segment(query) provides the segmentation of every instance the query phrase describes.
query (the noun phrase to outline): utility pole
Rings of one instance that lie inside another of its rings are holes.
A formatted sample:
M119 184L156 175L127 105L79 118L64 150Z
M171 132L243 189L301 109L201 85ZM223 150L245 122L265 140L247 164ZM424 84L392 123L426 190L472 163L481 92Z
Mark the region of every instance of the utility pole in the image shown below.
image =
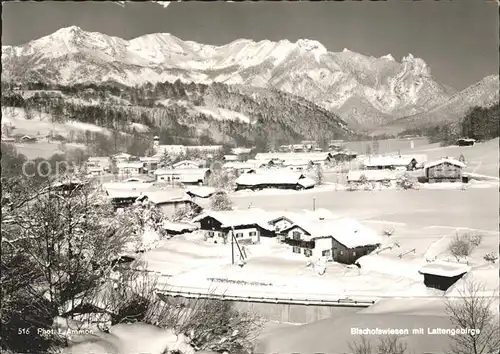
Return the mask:
M234 265L234 236L232 230L231 232L231 253L232 265Z
M313 200L313 211L315 211L315 205L316 207L315 199L314 197Z

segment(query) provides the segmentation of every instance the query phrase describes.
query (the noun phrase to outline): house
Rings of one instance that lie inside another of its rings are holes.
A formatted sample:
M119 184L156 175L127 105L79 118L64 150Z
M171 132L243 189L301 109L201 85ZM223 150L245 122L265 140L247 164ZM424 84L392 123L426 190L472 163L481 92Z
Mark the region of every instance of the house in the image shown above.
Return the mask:
M420 268L419 273L424 275L424 283L427 287L441 290L445 291L449 288L456 282L464 276L471 268L467 266L462 264L445 262L440 262L436 261L428 264Z
M224 161L238 161L239 158L238 155L224 155L223 158Z
M231 150L232 154L239 155L243 155L252 153L251 152L252 148L237 147L238 148L232 148Z
M256 169L256 165L257 164L246 161L248 162L240 162L236 161L234 162L228 162L223 165L222 168L226 170L230 170L237 171L237 173L246 173Z
M215 194L220 193L225 193L223 192L218 192L215 188L204 186L200 186L202 187L193 187L188 189L186 193L188 195L193 198L209 198Z
M143 164L146 171L151 172L152 172L159 168L159 165L161 160L161 156L157 155L159 156L142 157L139 159Z
M282 165L293 171L305 171L313 166L313 162L309 160L285 160Z
M424 167L425 179L431 183L438 182L457 182L462 181L463 170L466 166L465 164L457 160L447 157L425 164Z
M351 161L355 159L357 157L357 153L353 151L349 151L346 150L342 151L338 151L329 153L333 156L332 158L334 161L338 163Z
M295 212L281 212L273 213L277 216L267 222L274 228L277 237L280 242L284 242L286 237L286 233L280 232L289 228L295 224L305 220L309 221L330 219L337 218L337 216L328 210L324 209L318 209L313 211L305 210L301 213Z
M169 217L173 216L178 209L191 208L195 214L199 214L204 209L187 195L183 189L175 188L169 188L164 190L148 191L142 192L136 201L143 202L150 202L156 205L163 213Z
M72 193L85 187L89 182L84 181L74 178L65 178L53 183L45 189L46 192L64 196L68 196Z
M188 160L182 160L172 165L173 168L178 169L186 169L190 168L199 169L202 164L202 163L198 161Z
M364 169L371 170L380 170L384 169L395 170L406 170L410 171L416 169L419 163L423 163L427 160L426 156L410 156L395 155L391 156L382 156L370 157L366 159L362 162Z
M253 190L260 190L266 188L289 189L298 190L314 188L315 184L315 181L300 173L296 173L289 171L268 171L270 172L248 173L244 174L238 177L235 182L236 184L236 190L250 189Z
M273 227L266 221L271 218L268 213L260 209L247 209L243 210L223 211L215 211L202 214L192 221L200 223L200 228L208 239L212 239L216 243L227 243L232 232L237 240L248 241L254 243L258 243L261 237L274 237L275 233Z
M99 167L88 167L87 170L88 175L91 177L98 177L104 175L104 171L103 168Z
M131 206L135 203L137 199L143 192L139 190L131 189L121 189L105 188L106 195L109 199L115 210Z
M33 143L37 141L38 140L34 137L28 136L29 135L25 135L21 137L20 140L21 143Z
M105 171L109 171L110 169L111 162L109 157L105 156L103 157L90 157L88 158L86 163L87 167L92 168L100 168Z
M166 229L167 235L172 236L188 233L192 232L198 229L199 228L195 225L187 223L186 223L166 221L162 224L165 231Z
M122 153L124 152L113 155L112 158L117 162L124 162L129 161L132 157L133 156L127 153Z
M159 169L154 172L157 181L162 182L166 182L172 184L197 185L202 185L206 183L211 173L210 169L206 168L187 168L183 169L177 168L179 169Z
M136 175L141 174L145 172L144 165L142 162L119 162L118 164L117 162L118 173L123 176Z
M476 141L475 139L467 138L461 138L457 140L456 145L461 146L472 146L474 145Z
M327 163L331 161L333 157L332 153L326 152L280 152L278 153L260 153L256 154L255 159L257 161L263 161L276 160L281 161L304 160L311 161L316 164L317 163Z
M155 180L147 176L136 176L138 177L134 177L128 178L122 181L124 183L151 183Z
M328 144L328 149L331 150L338 150L342 149L342 144L343 146L344 142L343 140L331 140Z
M342 218L311 221L307 220L301 221L286 229L280 232L286 234L284 242L291 246L294 253L303 254L307 257L320 258L324 257L328 260L346 264L352 264L359 258L375 250L382 242L381 237L373 230L366 227L355 220Z
M398 179L398 175L396 171L388 170L350 170L347 175L347 183L352 185L361 183L365 182L369 182L390 183Z
M15 138L9 137L2 137L1 140L2 142L9 143L14 143L16 141Z

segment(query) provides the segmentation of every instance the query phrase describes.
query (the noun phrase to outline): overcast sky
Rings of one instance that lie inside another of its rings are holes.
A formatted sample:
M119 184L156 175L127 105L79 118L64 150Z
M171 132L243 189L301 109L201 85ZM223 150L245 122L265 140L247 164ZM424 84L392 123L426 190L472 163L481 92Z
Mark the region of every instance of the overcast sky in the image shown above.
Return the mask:
M276 40L287 39L294 41L301 38L318 40L331 51L341 51L345 48L367 55L380 56L390 53L398 60L409 53L422 58L429 64L433 75L439 82L460 89L481 80L485 75L498 74L499 62L498 55L499 49L498 6L495 1L483 0L425 0L419 1L392 0L385 2L372 2L366 0L339 2L247 2L241 3L173 2L167 8L151 3L129 3L124 7L111 3L81 2L3 3L2 45L18 45L54 32L59 28L74 25L88 31L94 31L129 39L148 33L168 32L184 40L191 40L206 44L221 45L239 38Z

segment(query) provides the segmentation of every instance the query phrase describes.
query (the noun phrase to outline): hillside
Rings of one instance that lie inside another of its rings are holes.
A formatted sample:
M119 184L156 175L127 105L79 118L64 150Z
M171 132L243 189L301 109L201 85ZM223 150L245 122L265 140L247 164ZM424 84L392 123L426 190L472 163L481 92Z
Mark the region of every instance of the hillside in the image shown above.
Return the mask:
M68 127L79 123L78 142L85 141L85 135L97 129L80 129L85 126L102 128L101 135L108 135L119 132L151 138L154 134L159 135L163 144L174 143L192 144L203 143L223 143L229 145L244 145L266 147L295 142L302 139L320 139L351 138L355 135L338 116L304 99L275 90L253 89L216 83L210 85L181 83L179 80L173 83L168 82L134 88L109 86L64 86L35 84L23 91L9 91L5 89L2 98L2 107L15 107L23 110L24 119L14 124L26 126L30 124L25 120L32 120L33 127L45 124L43 131L51 128L53 132L68 137L61 125ZM13 121L16 117L7 117L6 122ZM7 114L13 109L6 109Z
M473 107L490 107L499 101L499 76L492 75L487 77L475 84L470 86L451 97L448 101L425 113L405 117L390 123L378 129L383 132L396 132L411 128L419 128L431 125L440 124L456 123L467 115L468 111Z
M2 60L4 80L20 82L33 82L58 83L66 85L113 82L128 86L179 80L186 83L191 82L210 84L215 82L269 89L275 89L305 98L326 109L338 113L350 126L366 129L402 117L427 111L446 102L456 91L436 82L432 77L429 66L421 59L409 54L398 63L390 54L377 58L345 50L337 53L330 52L320 43L313 40L301 39L295 42L284 40L276 42L265 40L257 42L245 39L240 39L221 46L206 45L190 41L185 41L166 33L149 34L128 41L123 39L93 32L86 32L76 26L61 29L52 34L17 47L2 46Z

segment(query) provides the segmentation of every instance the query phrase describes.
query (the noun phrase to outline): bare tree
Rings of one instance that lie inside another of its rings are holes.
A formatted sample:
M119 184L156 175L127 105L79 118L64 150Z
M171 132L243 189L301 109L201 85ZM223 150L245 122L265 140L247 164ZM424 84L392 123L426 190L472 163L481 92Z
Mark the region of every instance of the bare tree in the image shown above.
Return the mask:
M451 342L450 349L451 354L495 354L500 352L500 328L498 319L498 315L495 311L496 305L496 296L487 294L485 286L473 280L465 282L463 288L458 288L459 295L458 298L446 298L446 311L450 318L453 324L460 328L468 330L474 330L474 333L459 334L450 337ZM498 293L498 288L495 293Z
M362 335L358 341L351 341L349 344L349 348L352 353L353 354L371 354L373 353L371 344L369 340L368 340L366 336Z
M232 210L233 208L233 204L229 197L226 193L222 192L218 192L213 195L210 199L211 199L211 206L212 210L219 211L225 211Z
M404 341L403 343L398 336L387 336L379 337L379 342L376 348L372 346L371 342L366 337L362 335L358 341L351 341L349 344L350 351L354 354L404 354L407 349L407 345Z
M315 179L318 185L322 185L323 183L324 176L323 169L321 166L322 165L317 165L316 169L315 170Z
M482 235L478 234L465 233L460 235L457 232L457 234L448 246L448 250L457 260L457 261L461 258L469 256L473 251L473 250L479 246L482 240Z

